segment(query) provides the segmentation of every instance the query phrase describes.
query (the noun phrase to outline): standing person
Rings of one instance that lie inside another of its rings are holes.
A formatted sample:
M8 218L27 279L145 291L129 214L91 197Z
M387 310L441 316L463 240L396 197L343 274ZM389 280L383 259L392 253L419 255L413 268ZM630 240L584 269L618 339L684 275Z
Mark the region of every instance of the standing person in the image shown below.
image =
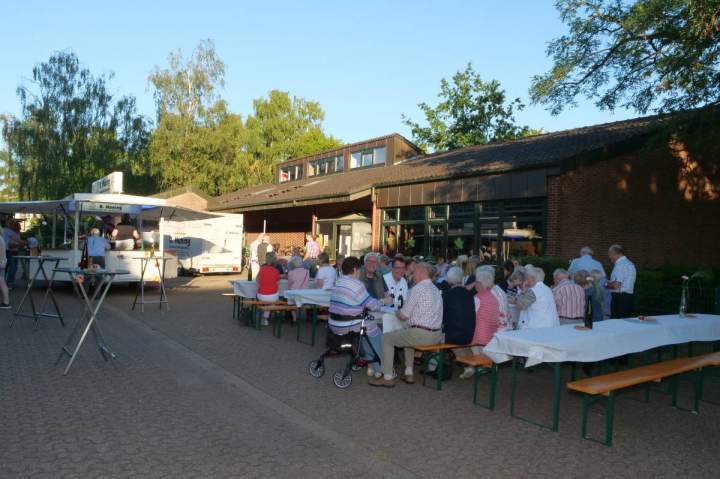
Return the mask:
M609 258L614 265L607 287L611 290L611 318L621 318L632 317L634 314L634 287L636 279L636 269L633 263L625 256L624 249L619 244L614 244L609 249L608 254Z
M0 309L11 309L11 305L9 303L9 294L7 285L5 281L5 269L7 265L6 247L5 242L3 235L0 235Z
M319 268L315 278L315 284L318 289L328 290L333 288L337 279L337 275L335 270L329 263L329 255L323 252L318 257Z
M413 369L414 359L414 346L436 344L442 340L443 305L441 292L435 286L432 281L433 266L426 262L420 262L415 265L414 272L415 285L409 299L403 308L396 313L397 319L407 322L408 327L384 334L382 340L382 368L383 376L379 378L372 378L369 382L370 386L395 387L393 364L395 347L404 347L405 371L401 379L410 385L414 383Z
M561 325L568 324L578 324L584 321L585 308L586 304L585 291L582 286L570 280L570 276L567 270L558 267L553 274L554 286L552 290ZM587 283L585 278L582 285Z
M257 299L261 301L274 302L279 300L279 288L280 274L276 267L276 258L275 253L271 252L266 255L265 263L260 269L256 279L258 284ZM268 325L269 312L263 312L263 325Z
M379 265L378 257L377 253L370 252L365 255L364 260L364 264L360 272L359 279L366 287L370 296L378 300L384 297L385 290L384 281L382 276L377 269Z
M405 263L402 259L397 258L392 260L391 271L382 276L385 283L385 290L389 292L390 296L393 300L395 307L401 309L408 298L408 294L409 288L406 280L404 276L406 268Z
M545 276L544 271L540 268L529 265L525 267L526 279L524 290L515 300L516 307L520 310L519 323L519 329L523 329L549 327L559 326L559 319L552 291L543 282Z
M593 323L604 320L603 305L603 285L597 282L590 272L584 270L580 270L575 273L574 280L575 284L583 288L585 295L586 312L589 306Z
M304 259L317 259L320 253L320 245L316 242L315 238L312 233L307 233L306 236L305 255Z
M604 269L601 263L593 258L594 251L588 245L581 248L579 257L572 260L568 269L569 275L572 279L578 271L583 270L588 272L596 269L603 272L603 276L605 276Z
M88 256L90 261L90 265L97 265L102 268L106 268L105 254L110 248L109 242L105 238L100 235L100 230L97 228L91 228L91 235L86 239L87 243Z
M251 242L249 246L250 252L250 268L252 272L252 277L256 278L260 268L260 264L258 260L258 250L259 246L262 242L264 235L263 233L260 233L254 241Z
M20 223L11 218L7 220L3 233L5 244L7 262L6 269L6 280L7 286L10 290L15 287L15 281L17 274L17 265L18 265L16 256L19 254L20 249L23 245L20 235Z
M136 247L136 242L140 239L140 235L135 227L132 223L130 216L127 214L123 214L121 221L114 229L111 236L115 242L115 250L132 250Z

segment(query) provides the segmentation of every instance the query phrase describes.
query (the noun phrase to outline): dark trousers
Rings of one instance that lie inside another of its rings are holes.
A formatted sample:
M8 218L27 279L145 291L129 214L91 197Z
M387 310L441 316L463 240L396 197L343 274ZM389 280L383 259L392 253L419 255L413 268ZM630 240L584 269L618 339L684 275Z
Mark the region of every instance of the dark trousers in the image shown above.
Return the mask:
M625 318L634 316L634 294L624 293L611 293L611 318Z
M6 282L9 287L13 287L16 279L18 266L18 261L16 257L19 253L16 251L6 251L7 262L6 269Z

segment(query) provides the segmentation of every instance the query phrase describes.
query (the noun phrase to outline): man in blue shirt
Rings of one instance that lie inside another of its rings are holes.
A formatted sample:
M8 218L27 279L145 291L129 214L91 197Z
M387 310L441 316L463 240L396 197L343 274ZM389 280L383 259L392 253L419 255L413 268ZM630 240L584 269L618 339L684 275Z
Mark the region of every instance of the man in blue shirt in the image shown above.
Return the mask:
M580 257L573 259L570 263L568 270L570 278L574 278L575 273L581 270L584 270L590 272L594 270L598 270L602 272L604 277L606 274L602 264L593 258L593 250L588 246L583 246L580 251Z

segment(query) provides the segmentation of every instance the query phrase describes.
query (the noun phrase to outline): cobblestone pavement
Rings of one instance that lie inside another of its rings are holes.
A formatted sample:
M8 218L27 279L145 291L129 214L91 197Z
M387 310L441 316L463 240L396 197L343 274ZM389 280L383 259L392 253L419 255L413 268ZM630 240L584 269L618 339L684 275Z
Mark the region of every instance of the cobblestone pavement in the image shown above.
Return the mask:
M231 318L231 300L220 294L229 291L228 276L175 280L170 291L171 311L131 312L132 290L121 285L114 287L101 317L103 332L119 359L105 364L89 339L67 377L54 362L67 333L55 320L43 319L37 332L26 317L8 329L9 312L0 312L0 477L359 477L551 477L655 477L659 476L714 477L719 466L720 406L703 403L699 416L672 409L667 396L653 392L650 404L626 400L616 402L615 445L610 448L580 439L581 398L563 392L559 433L554 433L508 416L509 368L501 367L496 411L490 412L471 404L471 383L454 377L441 392L415 385L400 384L393 390L369 388L361 371L348 391L334 388L329 374L318 380L307 375L306 364L323 350L295 342L295 328L286 325L282 339L274 338L268 328L260 332L242 326ZM549 420L551 371L542 368L532 373L520 372L517 410L540 420ZM72 318L80 307L68 290L61 293L63 311ZM601 435L604 416L600 408L591 413L591 430ZM720 402L720 381L707 381L706 397ZM340 359L329 359L328 373L340 366ZM690 401L689 389L683 390L682 399Z

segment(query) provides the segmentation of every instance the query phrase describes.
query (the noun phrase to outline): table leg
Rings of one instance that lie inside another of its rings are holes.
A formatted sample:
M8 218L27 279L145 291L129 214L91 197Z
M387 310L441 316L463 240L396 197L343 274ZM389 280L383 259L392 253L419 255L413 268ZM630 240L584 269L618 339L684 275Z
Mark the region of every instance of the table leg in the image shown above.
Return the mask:
M562 387L561 367L562 363L553 363L554 374L553 391L552 418L552 422L550 426L533 421L515 414L515 405L517 381L517 358L513 357L512 363L511 382L510 416L517 418L535 425L557 432L559 428L559 423L560 403Z
M27 282L25 291L10 323L9 327L13 326L17 317L20 316L29 316L36 318L37 313L31 290L34 282L35 277L37 274L31 277L29 271L30 260L26 258L19 259L23 273L23 278L25 278ZM32 314L21 313L22 309L27 299L30 299Z
M317 325L318 317L317 319L318 314L318 310L317 305L313 305L312 311L311 324L311 346L315 346L316 333Z
M561 363L557 362L553 363L554 367L554 389L553 412L553 416L552 431L558 431L559 423L560 402L561 392Z
M53 315L58 318L62 326L65 327L65 324L63 316L58 305L57 300L52 289L56 273L54 270L57 268L61 260L55 260L55 265L47 286L47 287L41 310L41 315L54 316L48 313L44 313L46 303L49 295L52 302L57 315ZM44 276L47 282L47 276L44 271Z

